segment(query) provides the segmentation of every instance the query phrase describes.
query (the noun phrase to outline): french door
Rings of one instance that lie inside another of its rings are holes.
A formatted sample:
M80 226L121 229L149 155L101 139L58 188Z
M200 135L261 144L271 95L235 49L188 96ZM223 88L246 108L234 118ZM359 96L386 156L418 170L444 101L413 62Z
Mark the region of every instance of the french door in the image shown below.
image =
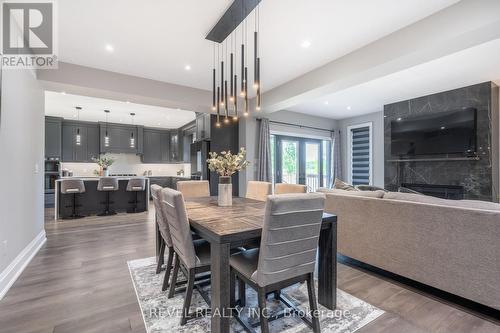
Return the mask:
M307 185L308 191L316 191L317 187L327 186L327 180L329 177L329 160L330 153L328 148L329 142L325 145L325 141L314 139L274 135L271 141L273 145L272 153L274 180L277 183L302 184Z

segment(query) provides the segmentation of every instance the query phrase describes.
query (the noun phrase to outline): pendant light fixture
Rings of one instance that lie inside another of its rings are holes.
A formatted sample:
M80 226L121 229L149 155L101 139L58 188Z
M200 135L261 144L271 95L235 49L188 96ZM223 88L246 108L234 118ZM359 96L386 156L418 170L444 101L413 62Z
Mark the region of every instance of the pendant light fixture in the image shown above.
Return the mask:
M109 147L110 143L110 140L108 134L108 116L110 112L109 110L104 110L105 114L105 130L104 145L105 147Z
M78 146L82 145L81 144L81 140L80 129L79 125L81 124L78 124L78 125L75 138L75 144ZM78 123L80 120L80 110L83 109L79 106L76 106L78 107L75 107L77 111L77 117Z
M211 111L217 113L216 127L221 127L221 112L223 112L223 123L228 125L230 118L237 122L240 115L248 117L250 108L248 86L251 83L255 94L255 111L260 111L262 99L261 95L262 87L260 72L261 67L260 46L261 35L260 26L260 11L259 4L261 0L249 1L234 1L232 5L221 18L206 38L214 42L213 49L212 83L212 102ZM248 21L252 10L254 23L253 40L253 83L249 82L248 71ZM238 37L240 33L237 29L241 29L241 44ZM217 51L217 60L215 55Z
M135 128L133 128L131 133L130 142L130 148L135 148L135 143L134 132ZM134 119L135 113L130 113L132 125L134 126Z

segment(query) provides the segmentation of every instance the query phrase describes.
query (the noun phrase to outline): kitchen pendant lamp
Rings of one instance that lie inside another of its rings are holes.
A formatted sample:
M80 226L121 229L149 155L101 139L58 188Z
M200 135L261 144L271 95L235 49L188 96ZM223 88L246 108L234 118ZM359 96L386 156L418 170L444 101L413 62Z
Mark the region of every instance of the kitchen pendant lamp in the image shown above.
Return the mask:
M79 125L81 124L78 124L77 130L75 138L75 142L77 146L80 146L81 144L81 140L80 129ZM78 106L76 107L77 113L77 117L78 123L80 120L80 111L82 108Z
M132 130L130 140L130 148L135 148L135 140L134 136L135 126ZM130 113L132 125L134 126L134 119L135 113Z
M108 133L108 116L110 112L109 110L104 110L105 114L105 130L104 145L105 147L109 147L110 143L110 141Z

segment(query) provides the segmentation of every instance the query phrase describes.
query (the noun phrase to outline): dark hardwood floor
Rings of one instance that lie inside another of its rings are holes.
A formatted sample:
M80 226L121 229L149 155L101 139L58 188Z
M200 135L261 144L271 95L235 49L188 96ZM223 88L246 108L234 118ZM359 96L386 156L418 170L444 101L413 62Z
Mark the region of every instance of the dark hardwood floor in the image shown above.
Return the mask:
M126 262L130 260L154 255L154 211L152 207L150 212L109 217L92 217L74 221L54 222L52 209L46 211L47 242L0 303L0 333L57 332L144 332L145 330ZM500 323L490 318L483 318L453 304L449 304L406 286L357 268L339 264L339 288L386 311L384 315L363 328L359 332L500 332Z

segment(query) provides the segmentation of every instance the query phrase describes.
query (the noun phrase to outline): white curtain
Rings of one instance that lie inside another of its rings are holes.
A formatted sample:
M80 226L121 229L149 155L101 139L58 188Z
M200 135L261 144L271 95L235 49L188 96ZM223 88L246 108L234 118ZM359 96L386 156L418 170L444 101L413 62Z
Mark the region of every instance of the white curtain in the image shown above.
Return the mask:
M260 181L272 182L271 154L270 139L270 135L269 120L265 118L260 120L259 141L258 151L257 168L257 180Z
M342 173L341 152L340 148L341 146L340 138L341 136L340 130L333 130L332 133L331 155L331 177L329 187L333 188L335 178L341 178Z

